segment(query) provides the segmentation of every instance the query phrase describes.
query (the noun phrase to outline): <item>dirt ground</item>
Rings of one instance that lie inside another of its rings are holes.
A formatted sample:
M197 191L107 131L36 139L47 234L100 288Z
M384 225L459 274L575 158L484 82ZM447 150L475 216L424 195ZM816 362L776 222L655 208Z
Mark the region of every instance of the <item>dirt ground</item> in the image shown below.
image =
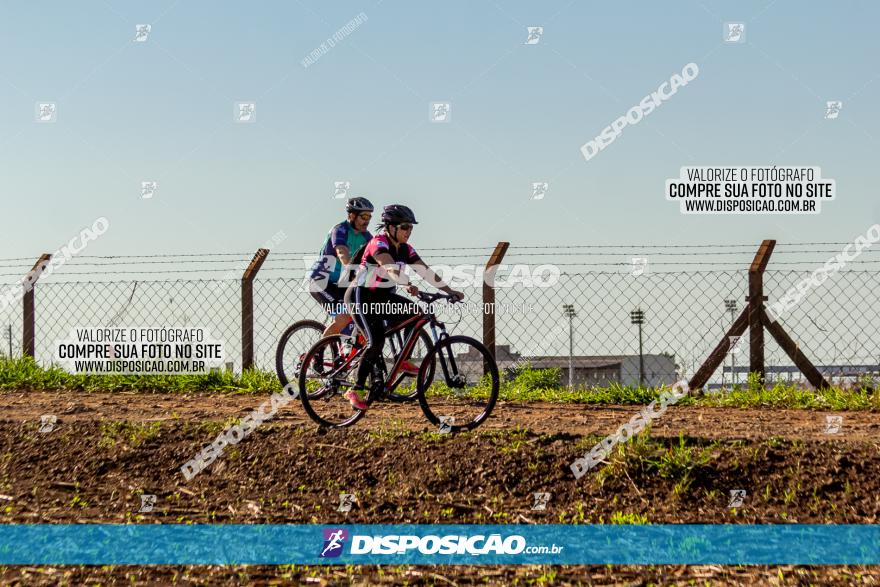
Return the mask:
M12 393L0 393L3 420L14 422L40 421L41 414L54 414L60 423L103 420L199 422L245 416L268 398L262 396L246 395L90 393L40 392ZM674 406L652 424L652 434L659 437L685 435L709 439L764 439L775 437L853 442L880 439L880 413L819 411L786 409L753 409ZM644 406L601 406L532 402L499 402L491 417L480 429L508 429L522 427L538 434L566 432L577 435L592 434L608 435ZM353 430L371 430L388 426L390 422L400 423L412 430L428 430L428 424L417 404L397 404L383 403L373 407ZM272 422L312 426L297 399L280 410ZM830 435L825 433L826 415L840 415L844 417L839 434Z
M31 392L0 394L0 523L608 523L616 516L630 516L649 523L877 523L880 512L880 413L845 412L839 433L827 434L825 416L833 412L687 407L672 406L654 425L644 445L624 463L602 465L577 481L567 466L641 407L500 403L488 424L477 432L453 436L435 434L416 405L379 405L352 429L322 432L306 421L298 404L292 404L188 482L178 469L223 430L223 421L254 409L267 398L241 395L79 394ZM344 567L322 568L296 566L0 567L0 582L5 585L108 584L352 584L469 585L473 584L732 585L801 584L880 585L879 567L545 566ZM353 493L357 499L350 513L337 512L340 493ZM532 510L534 492L551 493L546 511ZM730 508L728 493L737 488L748 492L741 507ZM153 512L140 513L140 494L156 494ZM52 431L39 433L41 415L58 416ZM674 451L681 441L688 450Z

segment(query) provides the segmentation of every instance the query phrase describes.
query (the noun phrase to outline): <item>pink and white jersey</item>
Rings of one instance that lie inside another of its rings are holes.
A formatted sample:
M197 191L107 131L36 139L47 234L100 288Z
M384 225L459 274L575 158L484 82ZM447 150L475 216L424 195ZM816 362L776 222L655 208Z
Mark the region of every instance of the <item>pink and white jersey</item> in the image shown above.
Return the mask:
M394 288L389 285L392 281L383 276L385 272L376 261L375 256L381 253L388 253L403 272L404 266L420 261L420 257L414 248L408 244L402 244L398 247L394 246L386 235L381 234L375 236L366 244L360 264L360 268L358 280L358 286L366 287L370 290L382 289L392 293Z

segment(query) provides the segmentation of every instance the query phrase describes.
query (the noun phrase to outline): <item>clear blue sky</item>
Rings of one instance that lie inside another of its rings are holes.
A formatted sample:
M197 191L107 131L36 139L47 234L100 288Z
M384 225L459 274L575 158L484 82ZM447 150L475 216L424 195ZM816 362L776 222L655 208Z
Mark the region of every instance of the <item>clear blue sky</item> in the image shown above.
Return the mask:
M412 240L419 247L483 245L506 239L515 244L675 243L850 240L880 218L876 189L880 92L877 2L808 3L789 1L626 3L449 1L445 2L315 2L301 1L240 4L205 2L3 2L0 24L0 195L3 205L0 257L32 257L58 247L100 215L110 219L110 230L87 250L90 255L251 251L282 229L289 235L280 250L316 251L329 226L341 219L340 201L331 199L334 180L351 180L354 192L380 205L399 201L413 206L421 222ZM816 165L837 182L839 196L816 216L685 216L663 197L663 185L682 165ZM700 66L699 77L589 162L584 160L578 148L691 60ZM307 69L299 62L361 11L369 19ZM53 125L33 122L36 101L57 102L59 119ZM746 22L746 43L721 43L724 21ZM256 101L256 123L233 124L233 103ZM428 123L429 102L451 100L452 122ZM844 101L839 120L823 120L825 100ZM544 36L538 45L525 45L526 26L544 26ZM530 200L531 181L550 181L547 198ZM141 180L160 181L153 200L140 199ZM147 42L133 43L136 23L153 25Z

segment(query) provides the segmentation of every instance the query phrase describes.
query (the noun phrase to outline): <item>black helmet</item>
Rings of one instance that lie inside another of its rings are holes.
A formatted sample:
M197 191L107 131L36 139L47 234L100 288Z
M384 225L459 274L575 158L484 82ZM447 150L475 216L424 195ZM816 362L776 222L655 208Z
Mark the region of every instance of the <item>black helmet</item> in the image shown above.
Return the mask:
M408 207L404 205L395 204L393 205L389 205L384 207L381 217L381 220L384 225L398 225L404 223L417 224L413 211Z
M353 197L348 200L346 207L346 212L350 213L355 212L372 212L374 208L371 202L365 198L361 197Z

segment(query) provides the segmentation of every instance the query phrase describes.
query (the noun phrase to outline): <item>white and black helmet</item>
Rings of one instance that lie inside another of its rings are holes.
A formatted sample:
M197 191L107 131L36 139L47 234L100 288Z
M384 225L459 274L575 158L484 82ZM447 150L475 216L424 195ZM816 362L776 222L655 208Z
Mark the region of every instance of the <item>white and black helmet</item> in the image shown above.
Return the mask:
M355 212L373 212L374 208L372 204L368 199L361 197L353 197L348 200L346 207L346 212L350 213Z

